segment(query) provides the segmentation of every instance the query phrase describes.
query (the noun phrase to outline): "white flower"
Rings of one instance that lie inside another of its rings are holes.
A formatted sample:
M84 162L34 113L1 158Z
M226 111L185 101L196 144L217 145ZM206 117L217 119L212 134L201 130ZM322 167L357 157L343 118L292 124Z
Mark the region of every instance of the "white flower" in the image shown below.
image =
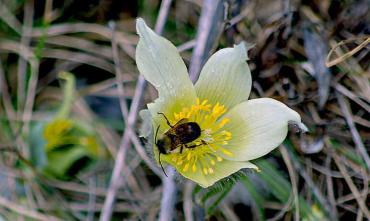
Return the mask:
M304 129L299 114L282 103L271 98L264 98L248 100L252 82L249 67L245 60L248 60L247 52L244 42L231 48L222 49L212 55L203 68L195 85L190 81L186 67L175 46L169 41L153 32L142 19L137 19L137 31L140 37L136 50L136 60L139 71L159 92L159 98L153 103L147 104L152 117L154 132L159 126L158 139L165 137L170 128L165 118L169 119L169 124L173 126L181 120L185 122L194 122L199 126L201 131L198 137L185 145L179 145L173 150L167 150L161 154L161 162L172 165L180 174L204 187L212 185L217 181L232 174L242 168L250 168L257 169L257 167L249 161L265 155L281 144L287 134L289 121L294 121ZM159 153L158 145L154 144L153 149L157 162Z

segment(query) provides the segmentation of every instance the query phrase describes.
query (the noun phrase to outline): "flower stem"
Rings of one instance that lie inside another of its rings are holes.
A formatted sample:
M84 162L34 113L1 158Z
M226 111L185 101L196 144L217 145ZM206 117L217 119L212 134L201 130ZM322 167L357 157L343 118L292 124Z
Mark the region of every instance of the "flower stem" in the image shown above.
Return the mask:
M63 98L63 102L56 116L57 119L66 118L67 118L69 114L74 100L75 82L75 78L73 74L66 72L62 72L58 75L60 79L64 79L66 82L64 88Z

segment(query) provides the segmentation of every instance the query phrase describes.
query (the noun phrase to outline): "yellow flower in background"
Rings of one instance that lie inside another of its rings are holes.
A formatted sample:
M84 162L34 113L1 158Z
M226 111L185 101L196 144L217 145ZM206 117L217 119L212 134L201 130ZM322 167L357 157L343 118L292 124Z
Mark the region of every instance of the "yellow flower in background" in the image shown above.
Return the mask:
M204 187L210 186L219 180L228 176L243 168L250 168L257 169L257 167L249 161L260 157L268 153L278 146L285 139L288 129L288 122L292 122L298 125L303 131L307 129L301 122L300 115L281 102L268 98L264 98L248 100L252 82L249 68L246 62L248 58L245 44L241 43L231 48L222 49L212 55L203 68L195 85L190 81L186 67L175 46L169 41L153 32L142 19L137 19L137 29L140 39L136 49L136 63L141 74L158 90L159 98L147 105L153 122L154 134L152 138L154 142L153 149L154 155L158 163L165 163L174 167L180 174Z
M60 78L65 80L63 101L53 119L43 125L42 131L44 147L43 149L45 154L46 162L42 164L40 163L46 174L61 178L68 178L77 174L85 168L97 162L97 160L102 159L108 155L102 145L96 130L88 121L80 117L78 118L73 116L71 109L75 97L75 78L73 74L65 72L59 74ZM79 167L74 167L74 165L79 165Z
M65 119L57 119L47 124L46 125L43 132L43 135L46 141L46 150L48 151L56 147L67 143L66 136L72 129L73 127L73 123L71 120Z
M45 149L47 151L51 151L58 148L62 146L73 145L77 145L86 148L87 152L93 156L99 157L104 155L104 152L102 148L98 143L98 140L91 128L86 127L86 124L81 123L76 120L68 119L60 119L58 118L45 125L43 136L46 142Z

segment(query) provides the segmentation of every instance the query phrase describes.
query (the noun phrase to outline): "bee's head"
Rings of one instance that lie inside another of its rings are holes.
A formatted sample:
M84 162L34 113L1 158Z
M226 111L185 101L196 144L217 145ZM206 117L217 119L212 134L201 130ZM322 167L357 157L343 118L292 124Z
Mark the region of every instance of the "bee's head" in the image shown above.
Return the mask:
M169 137L167 136L163 136L156 141L156 146L157 146L159 151L161 154L165 154L169 153L169 152L171 145L171 141Z

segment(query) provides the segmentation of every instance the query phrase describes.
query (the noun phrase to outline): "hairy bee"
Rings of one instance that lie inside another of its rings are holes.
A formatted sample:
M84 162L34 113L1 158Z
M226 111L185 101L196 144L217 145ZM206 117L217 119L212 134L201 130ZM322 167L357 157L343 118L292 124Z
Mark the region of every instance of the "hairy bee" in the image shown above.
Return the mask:
M196 144L188 145L192 142L199 138L201 134L201 129L198 123L194 122L190 122L188 118L183 118L174 125L172 125L167 118L164 113L158 113L166 119L167 123L170 128L162 135L157 139L159 129L159 125L157 128L155 138L155 144L158 148L159 154L159 161L163 171L167 177L160 160L160 154L168 154L172 151L180 147L180 153L182 153L184 147L187 148L194 148L205 143L203 140L201 144Z

